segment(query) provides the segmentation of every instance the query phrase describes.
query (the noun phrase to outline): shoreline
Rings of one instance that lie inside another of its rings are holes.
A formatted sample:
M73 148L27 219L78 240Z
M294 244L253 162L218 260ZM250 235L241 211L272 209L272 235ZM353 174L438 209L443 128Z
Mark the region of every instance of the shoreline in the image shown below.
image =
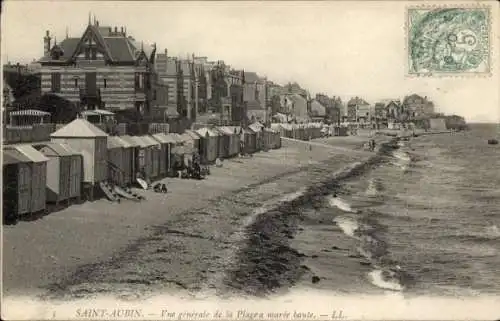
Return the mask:
M212 167L212 173L207 179L200 181L167 178L161 181L165 182L170 192L166 194L158 194L151 191L136 190L142 195L146 196L147 200L139 203L125 201L117 204L102 200L72 206L58 212L54 212L38 220L26 222L22 221L16 225L3 227L4 246L3 287L3 295L33 293L60 280L71 279L73 275L80 267L110 261L121 252L134 245L135 241L149 236L157 225L180 224L191 216L203 218L203 214L191 214L183 219L186 213L201 211L212 203L236 194L257 189L264 184L272 186L263 194L267 198L271 198L273 193L281 193L281 190L273 191L273 181L306 172L311 164L323 161L339 154L332 150L313 149L313 153L306 153L299 147L292 144L281 149L257 153L251 158L237 158L225 160L222 168ZM339 145L350 146L359 142L359 137L339 139ZM201 231L210 228L199 223ZM188 225L193 223L183 222Z
M132 262L134 257L159 257L166 267L156 267L159 286L163 291L167 282L170 289L199 292L203 288L212 290L218 286L206 282L220 282L221 277L213 277L218 269L224 270L225 264L221 253L240 250L244 236L235 241L231 239L244 227L242 222L247 219L249 208L257 208L280 197L284 194L297 192L298 186L318 184L325 177L318 177L314 167L320 166L340 170L366 158L371 159L378 157L376 153L360 150L368 138L362 135L351 137L335 137L315 140L315 142L328 142L334 147L351 148L351 153L338 153L334 148L330 150L313 148L313 153L305 153L301 143L285 142L283 149L255 154L253 158L247 159L238 158L226 160L222 168L212 168L212 174L204 181L165 179L170 192L165 195L144 191L138 191L148 198L144 203L123 203L119 205L101 201L80 205L78 209L70 208L50 215L40 221L20 223L26 228L22 231L15 231L17 226L6 232L4 227L4 261L10 263L4 265L4 295L32 294L37 291L57 293L73 287L72 292L103 292L112 282L127 287L142 284L140 280L124 280L124 272L133 274L138 262ZM165 257L171 250L181 252L182 262L164 262ZM161 215L159 207L168 204L168 216ZM197 260L198 267L193 267L193 274L186 270ZM140 286L156 288L150 280ZM189 203L180 201L176 196L189 197ZM83 289L87 283L94 283L93 290ZM63 228L67 229L51 235L51 226L54 230ZM28 239L28 234L31 238L30 244L23 244L22 240ZM212 224L217 224L216 231L210 231ZM206 213L209 208L217 208L213 213ZM379 138L388 142L394 140L387 137ZM124 205L129 207L129 212L123 212ZM34 244L35 248L22 249ZM56 246L61 241L65 246ZM74 234L67 230L73 228ZM292 200L287 206L293 206Z

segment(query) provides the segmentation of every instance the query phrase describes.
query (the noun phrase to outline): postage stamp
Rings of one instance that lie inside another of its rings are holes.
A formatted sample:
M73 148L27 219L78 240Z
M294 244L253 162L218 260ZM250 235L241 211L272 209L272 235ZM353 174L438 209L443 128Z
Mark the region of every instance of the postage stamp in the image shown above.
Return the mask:
M477 7L407 7L407 40L408 74L415 76L472 75L489 75L491 70L490 16L490 8L485 6Z

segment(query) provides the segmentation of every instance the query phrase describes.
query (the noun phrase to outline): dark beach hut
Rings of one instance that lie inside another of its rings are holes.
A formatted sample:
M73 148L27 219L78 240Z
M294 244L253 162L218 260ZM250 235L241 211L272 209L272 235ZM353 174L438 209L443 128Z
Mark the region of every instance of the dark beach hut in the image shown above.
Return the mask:
M218 127L219 130L229 137L229 157L233 157L239 154L240 152L240 134L241 128L236 126L221 126L223 127Z
M153 138L160 143L159 167L159 171L160 177L165 177L169 173L171 166L170 164L171 160L171 152L172 148L177 142L163 133L157 133L152 135Z
M208 163L213 162L217 159L218 155L218 143L219 135L212 130L206 127L196 130L197 134L201 136L202 142L203 151L201 155L202 162Z
M15 220L20 216L30 213L31 195L31 175L29 166L30 160L22 154L14 150L3 149L3 178L2 182L3 200L3 216L5 220Z
M125 152L124 146L121 140L115 136L109 136L107 141L108 157L108 179L114 184L121 186L125 186L126 167L127 163L124 156Z
M73 199L79 199L81 195L81 186L83 179L83 156L66 144L52 143L42 143L34 145L35 148L48 158L46 176L46 199L47 203L58 203L62 201Z
M213 130L219 134L218 154L220 158L228 158L230 157L231 137L232 134L228 133L225 131L220 127L214 127Z
M48 158L34 148L30 145L14 145L12 146L5 146L3 150L11 150L15 158L21 160L18 169L23 173L19 173L19 188L22 192L18 194L22 196L20 200L21 202L18 207L18 214L33 213L41 212L46 209L46 186L47 164Z
M137 173L141 170L140 149L140 145L135 138L135 136L124 135L118 136L130 150L130 168L131 178L130 176L131 183L136 181Z
M244 145L244 153L249 154L255 153L257 149L256 146L257 141L256 140L256 133L252 130L249 128L242 128L242 133Z
M255 138L256 142L255 147L257 152L258 151L263 150L264 146L264 135L263 131L264 125L258 122L256 122L248 126L250 130L252 130L255 134Z
M149 135L145 135L140 137L148 144L148 148L150 149L151 156L151 167L150 178L152 179L156 179L161 175L159 174L160 164L161 144L155 139L151 136Z

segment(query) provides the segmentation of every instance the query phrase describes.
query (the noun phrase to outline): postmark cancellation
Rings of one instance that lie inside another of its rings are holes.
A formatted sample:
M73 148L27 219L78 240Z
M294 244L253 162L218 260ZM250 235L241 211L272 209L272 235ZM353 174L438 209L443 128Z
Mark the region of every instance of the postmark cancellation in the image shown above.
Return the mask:
M408 76L451 76L455 75L462 76L487 76L491 74L491 43L490 39L491 25L491 11L489 6L423 6L407 7L406 18L408 70Z

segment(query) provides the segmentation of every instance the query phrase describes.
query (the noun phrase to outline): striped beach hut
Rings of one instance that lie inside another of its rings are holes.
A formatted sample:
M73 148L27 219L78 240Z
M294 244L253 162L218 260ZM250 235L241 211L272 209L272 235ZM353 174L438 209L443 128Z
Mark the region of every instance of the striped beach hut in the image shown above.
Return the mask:
M28 192L23 192L22 203L20 208L23 212L21 213L35 213L43 211L46 209L46 189L47 163L49 159L30 145L13 145L4 147L5 150L11 150L15 158L21 160L19 168L24 173L20 173L18 177L22 178L22 180L19 188L23 190L29 190L29 194L25 194Z
M93 199L95 190L99 184L98 183L106 181L108 177L108 162L107 143L108 135L100 129L84 119L78 118L51 134L51 141L55 143L61 143L69 145L72 149L77 151L83 155L83 181L84 187L87 192L90 199Z
M46 199L47 203L53 203L57 204L62 201L73 199L79 199L81 196L81 187L83 180L83 156L78 152L74 150L67 144L51 143L40 143L33 146L48 158L46 176Z

